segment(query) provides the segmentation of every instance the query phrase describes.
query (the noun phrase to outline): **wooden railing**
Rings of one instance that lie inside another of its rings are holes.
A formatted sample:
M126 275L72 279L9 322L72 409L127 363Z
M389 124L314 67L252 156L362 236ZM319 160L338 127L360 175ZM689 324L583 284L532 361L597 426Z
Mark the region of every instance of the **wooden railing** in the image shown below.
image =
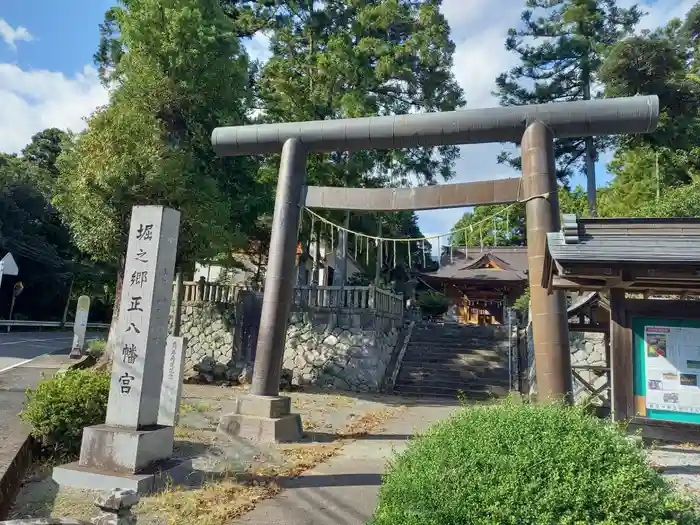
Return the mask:
M348 308L363 309L371 307L370 287L348 286L349 287L331 286L299 286L295 288L294 297L294 305L306 307L337 308Z
M336 308L360 310L371 310L399 317L403 315L403 296L370 286L297 286L294 292L294 306L300 308Z
M404 303L403 294L395 294L389 291L376 288L374 289L375 297L375 310L381 312L401 317L403 316Z
M404 303L403 294L395 294L389 291L370 286L296 286L294 292L293 303L296 308L336 308L360 310L370 310L398 317L403 317ZM228 285L199 281L183 282L183 302L235 303L240 291L261 291L256 288L243 285Z
M257 288L240 284L234 285L229 285L200 281L183 282L183 302L187 303L196 302L225 303L234 303L238 295L242 291L259 291Z

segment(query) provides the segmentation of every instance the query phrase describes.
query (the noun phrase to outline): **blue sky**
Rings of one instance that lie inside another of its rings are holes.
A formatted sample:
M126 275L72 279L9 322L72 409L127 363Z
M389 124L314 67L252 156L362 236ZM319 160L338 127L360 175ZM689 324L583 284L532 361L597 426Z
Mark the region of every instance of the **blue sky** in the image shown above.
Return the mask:
M107 102L107 94L98 81L92 60L99 38L98 26L113 0L71 0L67 2L15 0L1 0L0 5L0 151L18 152L34 133L51 126L81 130L85 124L84 119L98 106ZM493 0L443 0L443 10L451 26L453 39L456 45L454 74L465 91L468 108L480 108L498 105L491 93L496 75L515 64L515 57L504 49L503 43L507 29L518 22L525 0L498 0L500 9L493 9ZM495 159L502 146L497 144L463 146L461 159L457 162L455 182L491 179L513 176L517 173L497 164ZM652 28L663 24L672 17L683 16L697 0L641 0L642 7L649 13L640 28ZM447 232L465 210L443 210L419 213L419 223L424 233L432 235ZM599 186L610 181L604 167L611 157L609 153L602 156L597 168ZM265 55L266 41L261 36L248 46L251 53L257 56ZM621 7L628 7L634 0L617 0ZM581 176L572 182L586 184Z
M4 0L0 6L0 17L13 27L25 27L35 38L30 42L16 42L16 51L7 45L0 46L0 63L14 63L28 70L42 69L62 72L71 76L82 71L85 65L90 62L99 40L98 24L102 21L105 11L115 2L102 0L71 0L67 2L59 2L48 0L31 2L20 0Z

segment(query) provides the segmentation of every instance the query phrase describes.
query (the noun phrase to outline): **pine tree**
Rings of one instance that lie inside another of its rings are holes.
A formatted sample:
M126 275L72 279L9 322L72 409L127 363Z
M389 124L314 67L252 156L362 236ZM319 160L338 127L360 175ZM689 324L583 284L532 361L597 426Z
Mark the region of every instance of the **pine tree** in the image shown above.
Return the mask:
M615 0L527 0L521 27L509 29L505 47L519 56L520 64L497 77L497 95L504 106L593 99L601 94L595 90L598 71L601 65L602 55L608 47L630 33L643 14L636 6L626 9L618 8ZM554 146L558 178L566 183L577 167L582 167L588 178L589 214L595 215L595 178L594 165L597 153L610 146L610 140L605 138L573 139L557 139ZM503 151L498 160L520 169L521 159Z

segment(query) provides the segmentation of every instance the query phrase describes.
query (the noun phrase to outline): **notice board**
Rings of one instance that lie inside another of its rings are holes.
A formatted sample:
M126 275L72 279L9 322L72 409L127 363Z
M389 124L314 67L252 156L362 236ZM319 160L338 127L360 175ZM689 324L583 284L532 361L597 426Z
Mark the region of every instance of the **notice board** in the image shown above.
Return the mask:
M632 321L634 364L634 381L635 411L637 415L653 419L700 424L700 319L671 319L634 317Z

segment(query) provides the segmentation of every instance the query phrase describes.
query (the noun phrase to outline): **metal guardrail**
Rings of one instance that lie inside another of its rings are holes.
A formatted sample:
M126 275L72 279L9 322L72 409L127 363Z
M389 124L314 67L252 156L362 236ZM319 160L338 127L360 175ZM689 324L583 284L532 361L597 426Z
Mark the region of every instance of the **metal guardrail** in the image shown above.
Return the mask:
M67 322L64 324L58 321L43 321L21 320L0 320L0 326L21 327L53 328L58 328L62 327L71 328L75 325L73 322ZM111 326L107 323L87 323L87 329L107 329Z

